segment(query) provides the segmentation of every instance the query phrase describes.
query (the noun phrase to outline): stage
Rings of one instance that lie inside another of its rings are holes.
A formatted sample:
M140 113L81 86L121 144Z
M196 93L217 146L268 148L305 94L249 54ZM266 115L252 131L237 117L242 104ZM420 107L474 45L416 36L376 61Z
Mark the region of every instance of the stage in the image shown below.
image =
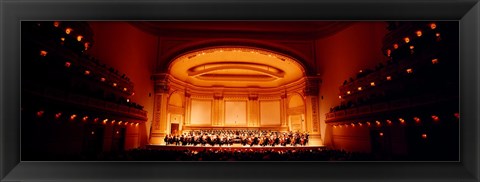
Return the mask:
M159 150L185 150L196 151L213 149L215 150L219 149L232 150L271 150L275 151L280 150L313 150L324 149L327 147L323 146L314 146L310 145L304 146L296 145L298 146L288 146L290 145L284 146L248 146L250 145L243 146L240 144L234 144L230 146L222 145L224 146L217 146L219 145L212 146L206 145L208 146L198 146L200 145L194 146L185 146L177 145L179 146L172 145L168 145L162 144L164 145L146 145L147 150L148 149Z

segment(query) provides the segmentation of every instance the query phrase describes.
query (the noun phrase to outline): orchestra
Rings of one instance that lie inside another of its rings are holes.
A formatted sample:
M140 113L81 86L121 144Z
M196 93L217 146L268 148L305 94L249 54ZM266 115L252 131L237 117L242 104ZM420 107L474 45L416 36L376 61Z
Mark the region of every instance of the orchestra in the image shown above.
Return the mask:
M235 143L239 143L243 146L291 146L298 146L296 145L304 146L308 145L308 139L309 135L308 132L291 132L293 131L286 132L259 130L199 130L195 131L186 132L180 135L169 134L165 136L164 141L166 145L185 146L231 146Z

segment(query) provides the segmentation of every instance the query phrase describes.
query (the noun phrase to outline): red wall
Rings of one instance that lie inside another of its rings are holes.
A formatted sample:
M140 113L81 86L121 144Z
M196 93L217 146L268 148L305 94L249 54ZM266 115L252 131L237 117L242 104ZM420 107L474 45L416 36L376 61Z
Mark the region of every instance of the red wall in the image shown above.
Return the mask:
M94 34L94 44L89 53L104 63L115 68L121 73L125 73L134 84L135 95L131 97L132 101L144 106L144 110L148 111L148 119L146 125L139 125L144 127L144 133L149 133L151 121L153 118L153 100L154 90L153 83L150 79L153 72L157 56L158 44L158 37L145 33L125 22L102 22L89 22ZM131 145L137 145L139 142L129 141L135 139L127 137L126 144ZM142 143L146 142L148 138L141 138ZM125 145L128 148L132 147Z
M332 145L331 133L326 131L325 114L329 112L330 108L340 104L339 93L339 86L350 77L354 78L360 69L368 68L372 69L380 62L384 62L385 58L381 52L382 40L387 31L385 22L358 22L343 30L331 36L316 41L316 49L317 69L322 81L320 88L320 98L323 96L323 99L320 99L320 113L322 138L325 145ZM335 135L336 139L345 141L345 139L339 139L345 136Z

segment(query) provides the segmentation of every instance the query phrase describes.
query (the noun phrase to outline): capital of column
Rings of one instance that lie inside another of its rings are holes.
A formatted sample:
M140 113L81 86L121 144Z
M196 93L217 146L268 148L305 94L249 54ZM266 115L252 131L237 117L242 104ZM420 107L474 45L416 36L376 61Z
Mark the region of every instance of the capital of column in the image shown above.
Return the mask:
M307 76L305 89L304 91L306 96L317 96L319 93L319 88L321 83L321 79L319 77L315 76Z
M154 82L154 89L155 93L168 93L169 89L169 76L171 76L167 73L156 73L151 76L151 78Z

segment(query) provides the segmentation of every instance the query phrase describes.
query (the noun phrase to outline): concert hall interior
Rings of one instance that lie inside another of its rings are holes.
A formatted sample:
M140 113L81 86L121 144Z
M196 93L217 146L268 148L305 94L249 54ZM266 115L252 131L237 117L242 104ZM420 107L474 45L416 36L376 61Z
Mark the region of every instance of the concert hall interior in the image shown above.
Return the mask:
M459 161L459 23L454 21L21 21L21 158L26 161L133 160L205 160L255 161L259 160L318 161L344 160L349 161Z

